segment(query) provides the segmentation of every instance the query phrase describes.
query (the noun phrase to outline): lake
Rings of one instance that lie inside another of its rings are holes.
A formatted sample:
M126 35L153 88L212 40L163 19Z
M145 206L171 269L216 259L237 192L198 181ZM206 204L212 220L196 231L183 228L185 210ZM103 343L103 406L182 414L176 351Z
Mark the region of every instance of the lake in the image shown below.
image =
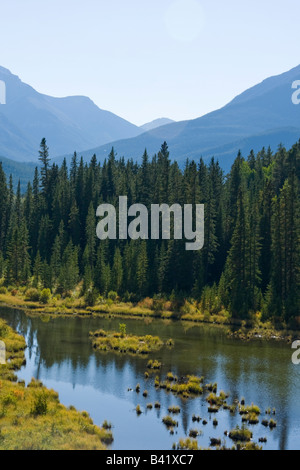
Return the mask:
M284 343L257 341L249 343L227 338L226 329L221 327L159 320L148 321L111 318L80 318L76 317L43 319L38 317L29 317L23 312L0 306L0 317L25 337L27 343L26 356L27 363L17 374L28 383L34 377L58 392L62 403L67 406L74 405L77 409L89 412L95 424L100 426L105 419L113 424L114 443L111 448L117 450L171 450L173 443L187 436L192 428L202 431L198 439L199 445L204 448L209 446L211 438L221 438L224 443L231 447L233 443L223 433L243 424L239 413L233 415L223 409L216 415L210 416L205 397L183 400L164 390L156 390L154 386L155 375L165 376L170 370L179 377L191 374L205 377L204 383L218 383L218 390L230 393L229 404L244 397L248 406L253 403L262 409L261 420L266 417L265 412L268 408L276 409L277 428L272 431L262 425L248 426L252 431L256 442L263 437L267 437L268 443L263 445L263 449L292 450L300 449L300 366L293 365L291 359L292 353L291 346ZM142 357L97 352L92 349L89 332L102 328L106 330L119 330L119 323L127 323L127 333L139 335L158 335L164 340L171 338L176 342L173 349L164 348L153 355ZM168 406L179 405L182 412L174 418L179 422L173 436L161 421L168 413ZM144 376L148 359L158 359L163 365L159 374L153 373L147 381ZM193 413L208 421L207 425L192 422ZM146 410L146 404L161 402L161 409ZM139 403L144 413L138 418L135 409ZM142 386L140 395L133 391L138 383ZM148 390L148 398L141 396L144 390ZM212 425L215 417L218 421L218 426Z

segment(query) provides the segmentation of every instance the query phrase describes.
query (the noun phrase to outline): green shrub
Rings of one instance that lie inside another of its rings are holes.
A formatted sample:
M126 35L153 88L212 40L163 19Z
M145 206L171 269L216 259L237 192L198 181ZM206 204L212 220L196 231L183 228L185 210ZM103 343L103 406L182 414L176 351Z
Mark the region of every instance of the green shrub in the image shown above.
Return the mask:
M46 394L45 391L40 391L42 392L37 392L34 401L31 411L31 414L35 416L39 416L46 415L48 411L48 399Z
M122 337L124 337L126 334L126 324L120 324L119 326L119 330Z
M48 304L51 298L51 293L50 289L43 289L40 296L40 302L43 304Z
M6 287L2 286L0 288L0 294L4 294L3 295L7 294L7 290Z
M116 301L118 296L117 292L113 291L110 291L108 294L108 299L114 302Z
M36 302L38 302L40 299L40 292L35 288L31 288L26 291L25 300Z

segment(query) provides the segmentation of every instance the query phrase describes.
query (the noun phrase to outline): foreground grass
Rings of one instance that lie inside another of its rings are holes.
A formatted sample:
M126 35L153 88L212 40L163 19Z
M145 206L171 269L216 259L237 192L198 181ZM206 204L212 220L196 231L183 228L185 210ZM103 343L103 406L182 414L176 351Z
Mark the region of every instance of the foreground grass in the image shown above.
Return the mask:
M158 337L149 335L143 336L137 336L126 334L101 330L94 332L90 332L90 337L92 341L93 348L100 351L105 351L107 352L112 351L121 353L138 354L145 355L157 351L163 347L164 345L163 341Z
M42 383L34 380L26 387L24 383L17 383L15 373L25 361L24 351L26 346L24 338L14 332L4 321L0 319L0 340L4 341L6 346L6 365L0 365L0 450L106 450L106 444L111 443L113 438L111 433L94 425L87 412L80 413L73 407L67 408L60 404L57 392L44 387Z

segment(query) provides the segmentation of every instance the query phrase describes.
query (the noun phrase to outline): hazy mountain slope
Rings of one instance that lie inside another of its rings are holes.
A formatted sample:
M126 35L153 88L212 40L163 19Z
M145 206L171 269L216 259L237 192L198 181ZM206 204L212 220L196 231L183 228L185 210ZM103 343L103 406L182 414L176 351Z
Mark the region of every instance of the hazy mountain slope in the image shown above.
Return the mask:
M96 153L99 159L104 159L113 145L118 155L140 159L146 147L150 155L157 151L164 140L168 142L172 158L181 163L188 157L213 156L216 151L222 164L222 153L226 151L226 168L235 156L238 142L243 143L243 149L246 154L251 150L252 141L257 141L257 135L264 146L274 146L274 139L276 135L281 139L284 145L289 146L292 134L298 140L300 136L300 106L295 106L291 99L293 91L292 86L293 81L300 79L300 65L290 71L278 76L270 78L243 93L221 109L194 120L180 122L157 128L132 139L125 139L96 148L84 153L85 158L89 158L92 153ZM276 147L281 142L277 141Z
M79 96L62 98L55 98L38 93L31 87L25 84L16 76L12 74L6 69L0 67L0 79L6 83L6 105L0 105L0 153L10 158L23 161L37 159L39 145L42 138L46 137L53 157L75 150L79 151L104 144L110 141L137 136L142 132L140 128L117 116L110 112L101 110L88 98Z
M7 182L10 174L11 176L12 174L15 190L20 179L21 188L23 194L26 190L28 181L33 182L34 172L36 165L30 162L28 163L24 163L11 160L0 156L0 161L2 165L4 171L7 176Z

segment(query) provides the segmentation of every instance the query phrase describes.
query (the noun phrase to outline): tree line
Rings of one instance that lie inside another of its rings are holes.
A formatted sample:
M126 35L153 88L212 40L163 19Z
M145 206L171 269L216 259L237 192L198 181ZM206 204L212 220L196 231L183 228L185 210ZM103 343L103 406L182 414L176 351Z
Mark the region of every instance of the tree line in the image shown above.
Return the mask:
M141 163L117 157L113 149L102 165L94 155L88 164L74 154L69 169L65 159L61 166L51 162L46 140L42 139L39 153L40 169L36 168L33 181L29 183L25 194L21 194L20 182L15 193L11 176L8 181L0 163L0 276L6 286L32 286L49 289L62 295L70 295L81 281L81 293L93 302L100 295L105 297L112 289L124 300L137 301L149 295L175 299L194 298L211 313L217 313L225 309L235 318L246 319L257 312L262 312L264 318L289 321L299 316L300 254L299 183L300 173L300 140L289 151L280 145L276 153L264 148L256 154L252 151L246 159L239 153L228 175L224 174L218 162L213 157L207 165L201 157L199 161L187 160L182 170L177 163L171 161L167 144L163 144L159 152L150 159L146 150ZM184 241L98 240L96 234L96 208L103 203L118 205L119 195L128 196L128 206L137 203L146 205L150 209L151 204L205 204L205 247L199 252L186 252Z

